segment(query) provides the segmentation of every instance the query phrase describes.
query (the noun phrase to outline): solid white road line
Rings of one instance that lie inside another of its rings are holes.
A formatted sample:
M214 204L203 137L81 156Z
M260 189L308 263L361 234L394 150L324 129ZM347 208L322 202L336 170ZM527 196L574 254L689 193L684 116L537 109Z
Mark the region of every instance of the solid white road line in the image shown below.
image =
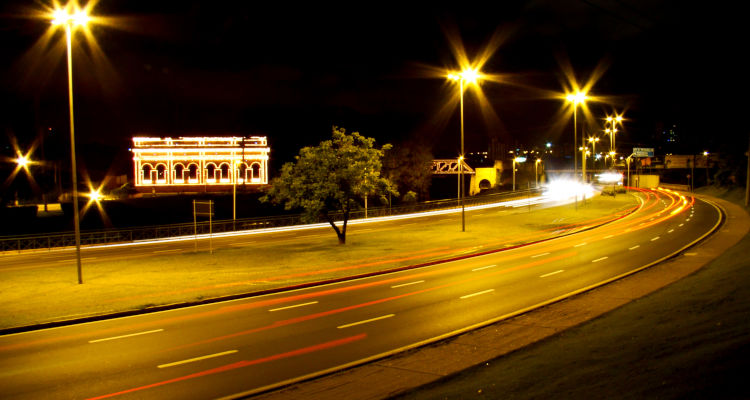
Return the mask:
M408 286L425 282L424 280L418 280L420 281L416 281L402 284L392 286L389 288L398 288Z
M541 274L540 278L544 278L550 276L564 272L564 270L558 270L556 271L542 275Z
M311 302L299 304L288 306L278 308L270 309L267 311L272 312L284 310L291 309L299 307L316 304L318 303L318 301L314 301L312 302Z
M171 363L158 365L158 368L165 368L183 364L194 362L206 359L208 359L235 353L239 350L230 350L224 352L212 354L185 360L175 362Z
M604 256L606 257L602 257L591 261L594 263L608 259L608 256Z
M141 332L130 334L117 336L93 340L90 340L89 343L94 343L125 338L142 335L160 332L164 330L162 329L155 329L157 330L153 330Z
M376 321L393 317L396 314L389 314L382 316L373 318L366 320L356 322L339 326L336 328L340 329L344 329L350 327L368 323Z
M471 270L472 272L477 271L478 271L491 268L496 267L496 265L491 265L487 266L475 268Z
M531 256L531 258L535 258L540 257L551 254L550 252L547 252L543 253Z
M629 248L628 250L632 250L636 249L640 247L640 245L636 245L634 246Z
M492 292L496 289L489 289L487 290L471 294L465 295L460 297L460 299L464 299L472 297L477 296L488 293Z

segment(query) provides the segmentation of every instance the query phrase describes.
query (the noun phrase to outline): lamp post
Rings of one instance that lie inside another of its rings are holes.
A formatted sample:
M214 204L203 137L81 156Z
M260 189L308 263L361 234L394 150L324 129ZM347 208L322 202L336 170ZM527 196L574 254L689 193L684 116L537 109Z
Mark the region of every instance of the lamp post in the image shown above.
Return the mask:
M587 98L586 93L578 91L579 92L568 94L566 98L567 101L573 104L574 112L574 126L573 130L574 136L573 146L574 152L574 158L573 162L574 168L574 179L577 180L577 156L575 151L577 144L577 107L579 103L584 103Z
M595 170L596 154L595 147L596 143L601 139L597 137L589 137L588 140L592 145L592 154L593 152L592 161L592 170Z
M512 165L513 179L513 187L512 191L514 191L515 193L516 183L515 185L516 179L515 180L516 172L516 164L518 163L522 163L526 161L526 157L524 156L520 156L522 157L514 157L512 161L513 161Z
M606 122L610 124L610 128L604 130L610 135L610 152L616 152L616 145L615 138L617 130L616 128L617 124L622 124L623 119L622 115L617 115L613 116L606 116ZM614 159L613 161L613 168L614 166Z
M535 185L538 189L538 167L540 163L542 160L539 158L538 157L535 161Z
M83 284L81 263L80 236L80 227L78 203L77 173L75 143L73 91L72 56L72 35L74 27L85 26L90 19L85 10L77 10L71 13L73 3L69 3L65 9L56 9L52 15L52 24L56 26L60 25L64 26L66 35L67 55L68 85L69 114L70 130L71 154L71 170L73 190L73 201L74 221L78 283Z
M708 151L704 151L703 154L705 156L706 160L705 159L706 165L705 164L706 177L706 185L708 185L710 184L709 173L709 157L710 153Z
M464 154L464 110L463 103L464 83L476 83L480 78L480 73L475 69L467 68L457 73L450 73L447 75L448 79L459 82L460 110L460 133L461 135L459 165L458 164L459 174L459 202L461 206L461 220L462 232L465 232L465 217L464 194L463 160Z
M582 155L582 179L583 183L587 183L586 172L586 156L588 152L587 146L583 146L578 149L581 151Z

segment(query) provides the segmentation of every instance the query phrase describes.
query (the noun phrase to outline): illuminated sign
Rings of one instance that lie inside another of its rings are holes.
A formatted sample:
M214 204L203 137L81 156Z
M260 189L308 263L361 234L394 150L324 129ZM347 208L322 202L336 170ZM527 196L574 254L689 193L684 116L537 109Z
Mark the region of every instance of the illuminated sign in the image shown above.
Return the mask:
M134 137L132 149L134 164L135 187L140 188L175 188L197 186L263 185L268 183L268 162L270 150L266 137L254 136L252 137L188 137L170 138Z

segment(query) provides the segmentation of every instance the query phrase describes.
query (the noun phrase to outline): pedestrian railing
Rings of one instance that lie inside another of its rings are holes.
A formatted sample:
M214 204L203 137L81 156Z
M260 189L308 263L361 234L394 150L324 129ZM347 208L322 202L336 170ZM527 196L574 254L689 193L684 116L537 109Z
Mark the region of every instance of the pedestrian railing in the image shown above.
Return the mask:
M209 221L154 226L88 231L81 231L80 236L82 246L132 242L202 234L252 230L300 225L305 224L301 214L213 221L209 225ZM0 236L0 252L17 252L75 246L75 232L61 232L49 234L14 236ZM457 199L417 203L395 207L383 206L357 210L350 213L350 221L365 218L365 211L368 218L450 209L455 209L461 205ZM539 188L464 198L464 207L491 204L530 197L539 193ZM343 213L332 214L334 221L343 221ZM318 222L322 223L326 220L321 218Z

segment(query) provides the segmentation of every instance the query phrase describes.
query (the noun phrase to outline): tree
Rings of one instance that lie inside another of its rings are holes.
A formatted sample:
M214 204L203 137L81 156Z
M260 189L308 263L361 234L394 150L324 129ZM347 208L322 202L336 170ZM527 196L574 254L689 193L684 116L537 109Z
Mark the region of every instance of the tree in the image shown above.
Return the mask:
M362 136L357 132L346 134L345 130L334 126L331 140L322 141L317 147L305 147L300 150L295 162L286 163L282 167L280 177L271 180L267 193L261 200L276 203L283 203L286 210L301 208L303 220L308 223L316 223L322 218L329 222L336 233L340 244L345 244L347 225L351 210L359 206L357 201L367 196L398 195L389 180L380 175L384 151L390 149L392 145L386 144L380 149L374 147L375 139ZM343 223L339 228L334 222L335 213L341 212Z
M384 174L402 193L409 191L415 192L418 198L425 199L428 195L432 177L432 173L430 169L434 157L428 144L413 140L409 140L404 142L396 148L386 152L384 160Z

